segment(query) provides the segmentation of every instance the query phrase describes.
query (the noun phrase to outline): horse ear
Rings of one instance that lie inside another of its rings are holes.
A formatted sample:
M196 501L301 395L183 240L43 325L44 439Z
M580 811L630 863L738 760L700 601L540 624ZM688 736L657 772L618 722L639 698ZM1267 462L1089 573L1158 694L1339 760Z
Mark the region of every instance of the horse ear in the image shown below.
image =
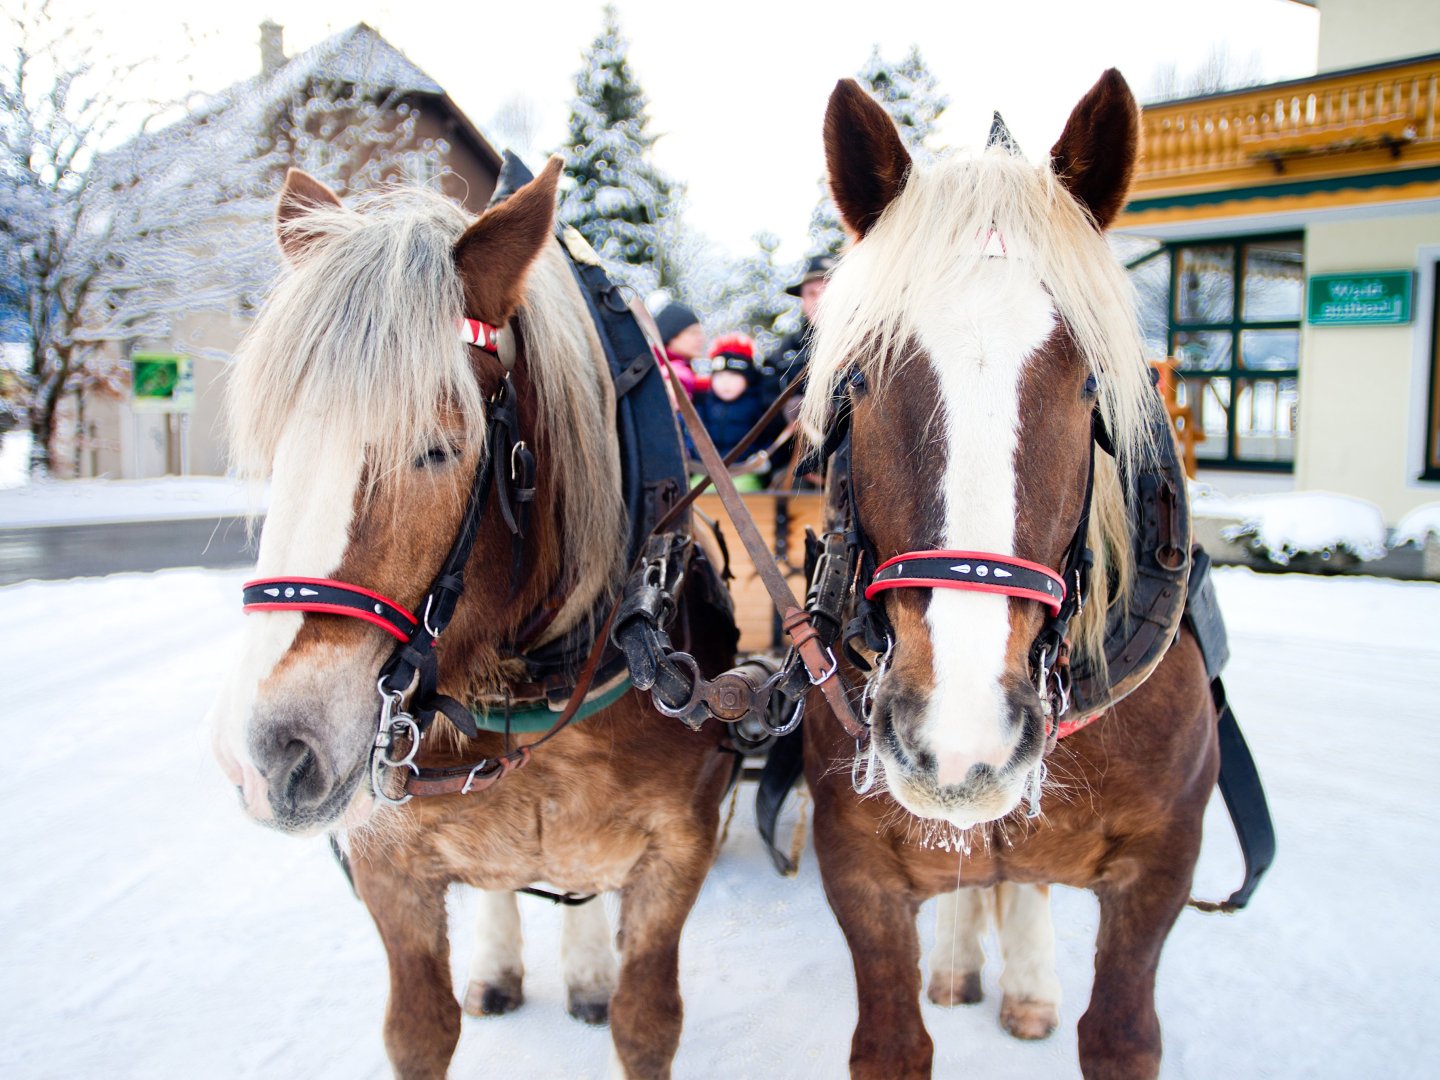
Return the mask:
M1051 153L1051 167L1074 198L1089 210L1098 228L1102 231L1110 225L1125 205L1139 150L1139 108L1127 83L1117 69L1111 68L1106 71L1075 107Z
M465 291L466 315L500 325L510 319L522 300L526 274L552 234L557 190L563 162L559 156L552 156L540 174L483 214L465 232L456 243L453 256Z
M902 191L912 162L890 117L881 106L851 78L838 81L829 99L824 124L824 140L831 193L844 223L858 237L863 238L890 204Z
M296 223L319 208L341 208L340 198L328 186L301 170L289 168L277 205L276 226L280 245L285 257L294 263L317 236Z

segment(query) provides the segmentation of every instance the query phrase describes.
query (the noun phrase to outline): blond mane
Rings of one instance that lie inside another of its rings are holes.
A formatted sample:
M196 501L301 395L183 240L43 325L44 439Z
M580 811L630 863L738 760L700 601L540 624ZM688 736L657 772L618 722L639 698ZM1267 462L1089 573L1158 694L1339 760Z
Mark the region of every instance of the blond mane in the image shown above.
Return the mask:
M429 447L448 442L444 413L459 418L469 439L484 447L484 403L455 320L466 314L452 250L471 219L454 201L421 188L402 188L360 198L353 209L318 209L300 221L308 240L303 257L286 267L236 354L227 400L231 453L237 472L252 479L269 475L281 437L298 419L309 454L365 454L368 496L387 476L409 468ZM540 436L562 483L561 528L568 565L583 569L583 581L576 582L575 607L587 606L623 558L624 517L613 423L614 397L603 352L562 249L552 239L531 269L517 322L540 409ZM566 611L555 625L570 621Z
M1151 418L1157 403L1143 354L1131 283L1088 216L1048 166L1037 167L1000 147L976 157L953 157L929 168L913 168L903 189L864 238L841 258L821 303L801 420L812 435L825 429L836 391L846 372L858 363L871 386L882 386L890 364L903 354L921 313L960 293L985 257L985 240L992 228L1003 235L1010 271L1037 274L1099 383L1099 407L1116 445L1116 461L1098 452L1090 541L1097 561L1092 600L1071 630L1076 648L1101 669L1106 608L1129 594L1131 575L1130 522L1115 470L1153 452Z

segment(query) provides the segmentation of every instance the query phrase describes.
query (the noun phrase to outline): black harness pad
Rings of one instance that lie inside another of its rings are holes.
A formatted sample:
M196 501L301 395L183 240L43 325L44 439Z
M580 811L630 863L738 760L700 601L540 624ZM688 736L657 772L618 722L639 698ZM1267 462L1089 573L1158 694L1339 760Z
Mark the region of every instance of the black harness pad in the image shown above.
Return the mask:
M1157 405L1152 416L1156 454L1132 476L1121 473L1120 479L1133 524L1132 541L1133 586L1127 604L1112 606L1108 613L1105 637L1106 671L1104 678L1079 656L1072 658L1072 709L1086 715L1102 711L1135 690L1148 678L1175 640L1185 608L1188 583L1191 577L1189 508L1185 475L1166 414Z
M1211 559L1199 545L1193 545L1191 557L1191 568L1185 614L1186 622L1201 650L1205 665L1207 680L1217 679L1229 658L1228 637L1210 573Z

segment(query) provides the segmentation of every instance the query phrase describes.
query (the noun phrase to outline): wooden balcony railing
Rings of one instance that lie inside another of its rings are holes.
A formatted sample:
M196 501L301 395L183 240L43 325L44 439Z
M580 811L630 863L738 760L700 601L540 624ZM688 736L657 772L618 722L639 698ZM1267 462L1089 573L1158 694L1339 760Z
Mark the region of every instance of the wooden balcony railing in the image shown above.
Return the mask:
M1142 114L1143 150L1132 198L1370 172L1440 163L1440 53L1374 66L1146 107Z

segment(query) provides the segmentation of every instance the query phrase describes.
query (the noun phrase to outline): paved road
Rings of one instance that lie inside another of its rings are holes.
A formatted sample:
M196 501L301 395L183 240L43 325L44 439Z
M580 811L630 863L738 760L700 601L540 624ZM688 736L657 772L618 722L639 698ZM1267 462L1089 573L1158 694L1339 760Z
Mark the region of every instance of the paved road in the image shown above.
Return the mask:
M54 580L132 571L145 572L174 567L232 568L253 565L255 553L248 546L245 519L237 517L207 519L66 526L0 528L0 586L33 579ZM1361 574L1412 580L1423 579L1423 553L1409 546L1389 552L1383 559L1368 563L1335 565L1316 558L1299 559L1288 569L1309 573ZM1256 558L1243 561L1261 572L1284 572L1287 568ZM1222 549L1216 562L1230 564Z
M254 552L248 546L245 519L236 517L206 519L42 527L0 528L0 586L30 579L52 580L133 571L145 572L174 567L241 567L254 563Z

